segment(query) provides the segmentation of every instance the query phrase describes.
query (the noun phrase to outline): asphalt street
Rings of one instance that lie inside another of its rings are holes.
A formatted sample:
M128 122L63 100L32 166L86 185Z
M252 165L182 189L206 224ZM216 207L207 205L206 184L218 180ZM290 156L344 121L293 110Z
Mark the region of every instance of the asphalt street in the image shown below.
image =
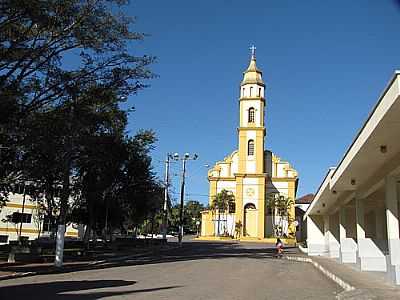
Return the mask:
M130 259L118 262L107 263L90 270L43 275L0 281L0 299L25 300L42 299L63 300L122 299L264 299L335 299L335 295L342 291L339 287L320 273L309 264L289 261L273 257L273 248L258 244L246 244L215 242L191 242L187 241L182 248L175 249L152 256ZM287 253L295 250L288 249Z

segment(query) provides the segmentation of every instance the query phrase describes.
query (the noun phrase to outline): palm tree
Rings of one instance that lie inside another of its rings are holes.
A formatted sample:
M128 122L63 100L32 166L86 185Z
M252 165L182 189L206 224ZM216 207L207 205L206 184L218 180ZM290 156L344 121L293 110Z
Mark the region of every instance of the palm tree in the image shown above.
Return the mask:
M277 210L279 199L279 194L277 193L272 193L267 196L267 207L269 207L271 211L272 219L273 236L275 237L277 236L276 227L276 220Z
M225 221L227 218L227 213L229 212L230 208L234 207L235 201L235 199L233 193L224 189L221 192L216 194L212 202L211 207L210 207L212 211L218 213L218 218L217 233L218 237L220 234L219 229L220 231L220 219L221 213L226 215L225 216Z
M284 234L283 229L283 222L285 219L288 225L288 229L293 221L291 217L290 211L291 211L294 204L294 201L289 197L280 194L279 198L278 207L279 205L278 210L280 217L280 226L279 224L281 236Z
M268 194L267 201L267 206L271 209L272 215L273 233L274 237L282 237L284 233L283 230L283 222L285 218L287 222L289 227L293 221L289 212L290 212L294 204L294 202L291 198L284 195L280 195L279 193ZM276 224L276 217L279 216L279 224Z

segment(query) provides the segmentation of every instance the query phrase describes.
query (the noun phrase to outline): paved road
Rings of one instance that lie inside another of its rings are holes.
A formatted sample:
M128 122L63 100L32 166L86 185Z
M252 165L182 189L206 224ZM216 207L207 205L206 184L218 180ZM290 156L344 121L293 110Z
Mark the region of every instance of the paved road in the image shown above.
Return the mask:
M96 269L74 272L44 275L8 280L0 282L0 299L27 300L40 299L63 300L122 299L208 299L269 299L334 299L336 294L340 292L340 288L322 275L309 264L294 262L278 259L272 257L273 249L259 244L249 244L194 242L185 242L183 248L168 251L152 257L144 257L100 266Z

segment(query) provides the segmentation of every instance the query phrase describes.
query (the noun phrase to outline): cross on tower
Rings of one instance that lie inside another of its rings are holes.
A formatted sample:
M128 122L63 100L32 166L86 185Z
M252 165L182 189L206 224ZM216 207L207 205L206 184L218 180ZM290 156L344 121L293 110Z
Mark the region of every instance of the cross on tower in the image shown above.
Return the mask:
M253 44L249 49L251 50L251 58L254 59L255 59L256 55L256 48Z

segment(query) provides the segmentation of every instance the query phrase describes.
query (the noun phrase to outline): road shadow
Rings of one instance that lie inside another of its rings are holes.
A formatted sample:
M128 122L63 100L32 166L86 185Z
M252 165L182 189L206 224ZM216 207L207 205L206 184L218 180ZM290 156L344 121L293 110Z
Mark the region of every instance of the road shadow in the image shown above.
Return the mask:
M171 289L181 287L179 286L169 286L135 290L131 289L120 291L102 291L98 289L128 287L135 285L136 281L114 280L85 280L83 281L57 281L41 283L36 283L16 285L1 287L0 290L0 299L30 299L53 300L89 300L100 299L106 297L126 295L141 293L149 293L161 290Z
M66 267L61 269L57 269L45 267L39 265L30 267L28 271L37 272L41 274L54 273L54 272L61 273L75 272L85 270L102 269L125 266L168 263L173 262L189 261L207 259L247 258L248 259L275 259L276 250L273 245L229 242L185 241L181 247L164 251L155 250L151 255L137 257L127 258L123 260L110 261L100 264L93 265L75 266ZM11 272L26 272L27 270L21 266L10 266L4 269ZM285 255L298 253L297 247L285 247ZM174 244L169 242L170 246ZM175 246L178 246L176 242Z

